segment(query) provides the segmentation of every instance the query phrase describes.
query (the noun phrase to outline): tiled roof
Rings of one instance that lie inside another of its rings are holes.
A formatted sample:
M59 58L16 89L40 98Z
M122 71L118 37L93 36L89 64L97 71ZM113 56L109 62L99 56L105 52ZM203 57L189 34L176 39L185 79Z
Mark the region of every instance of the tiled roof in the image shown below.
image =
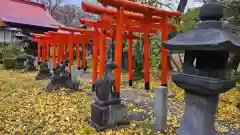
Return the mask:
M61 25L58 22L51 17L44 5L29 1L23 0L0 0L0 19L5 22L10 23L15 23L29 25L44 27L49 28L53 28L57 25Z

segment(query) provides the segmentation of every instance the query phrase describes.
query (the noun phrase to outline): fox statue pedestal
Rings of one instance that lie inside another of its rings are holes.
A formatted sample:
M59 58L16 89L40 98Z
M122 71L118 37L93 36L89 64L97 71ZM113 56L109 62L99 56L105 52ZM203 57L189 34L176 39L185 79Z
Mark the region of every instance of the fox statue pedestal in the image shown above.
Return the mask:
M40 65L40 69L36 77L34 78L37 80L48 79L48 78L52 77L52 72L51 74L49 67L48 69L48 65L44 62L43 61Z
M91 112L92 126L98 131L102 131L108 128L109 128L123 124L127 124L128 122L127 118L128 114L128 108L123 104L122 104L120 99L117 99L104 102L101 101L96 98L94 103L91 106Z
M66 68L67 62L62 63L64 64L58 64L56 68L55 70L54 68L54 73L50 83L46 86L45 91L50 92L54 90L58 89L62 87L68 88L74 91L77 90L78 90L78 83L76 79L77 78L73 79L74 74L71 75L65 68ZM68 92L70 92L69 90Z
M18 69L24 69L26 71L33 71L37 69L35 68L34 63L35 59L33 57L29 56L21 56L16 59L15 67L13 68Z
M93 104L91 106L91 114L92 126L98 131L102 131L108 128L110 128L123 124L128 124L128 109L125 105L121 103L121 99L116 96L117 95L115 90L114 89L114 83L112 70L116 69L117 66L115 64L111 63L112 64L106 64L106 71L104 77L97 80L96 85L96 97Z

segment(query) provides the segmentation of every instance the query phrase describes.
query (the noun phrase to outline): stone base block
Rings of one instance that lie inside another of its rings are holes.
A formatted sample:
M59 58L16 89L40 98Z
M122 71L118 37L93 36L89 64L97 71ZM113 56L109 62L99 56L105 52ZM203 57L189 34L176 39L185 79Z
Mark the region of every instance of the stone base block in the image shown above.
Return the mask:
M91 112L92 126L98 131L102 131L107 129L110 128L117 126L125 125L129 125L128 116L128 110L126 106L122 104L107 106L101 106L97 104L93 103L91 107Z
M53 78L52 78L50 83L48 84L44 90L48 92L50 92L54 90L62 88L62 87L67 88L68 88L75 91L76 90L78 90L78 83L73 81L72 82L71 76L53 76Z
M48 72L50 73L43 73L39 72L35 78L36 80L40 80L49 79L52 77L52 73Z

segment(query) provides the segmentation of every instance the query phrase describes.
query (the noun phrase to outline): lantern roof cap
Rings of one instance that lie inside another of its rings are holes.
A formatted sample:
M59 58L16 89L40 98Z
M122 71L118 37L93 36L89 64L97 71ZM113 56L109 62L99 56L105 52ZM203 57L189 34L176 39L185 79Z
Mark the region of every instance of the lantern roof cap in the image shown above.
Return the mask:
M221 4L218 2L211 2L213 3L204 4L200 9L199 19L202 21L212 20L219 21L223 16L223 8L222 4Z
M163 43L164 47L165 47L171 50L219 50L236 51L236 49L240 49L240 38L236 35L227 30L210 28L208 29L196 29L189 32L183 33L178 35L170 40L167 41Z

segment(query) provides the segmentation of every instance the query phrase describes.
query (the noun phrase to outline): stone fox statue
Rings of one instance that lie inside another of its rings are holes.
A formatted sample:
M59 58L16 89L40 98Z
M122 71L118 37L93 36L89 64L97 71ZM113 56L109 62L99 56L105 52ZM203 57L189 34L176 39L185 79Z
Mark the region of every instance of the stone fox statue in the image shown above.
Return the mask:
M25 57L26 59L23 64L25 68L25 71L29 71L36 70L34 63L35 59L35 58L31 56L27 56ZM21 59L21 58L20 57L20 59Z
M57 70L53 73L57 76L60 76L62 72L62 75L67 75L70 73L65 70L65 69L68 64L68 61L66 60L61 64L57 64L56 69Z
M47 63L43 62L41 62L40 65L40 69L36 77L34 77L38 80L49 78L51 75L52 77L52 73L51 73L49 68L48 67Z
M97 98L102 101L108 101L109 99L110 94L112 99L113 98L116 96L116 93L114 85L114 74L111 72L118 67L117 66L115 63L107 63L105 67L105 71L104 76L103 78L99 78L96 82L96 86L95 89Z
M35 59L33 57L29 56L28 55L25 63L25 65L28 65L34 67L34 63Z

